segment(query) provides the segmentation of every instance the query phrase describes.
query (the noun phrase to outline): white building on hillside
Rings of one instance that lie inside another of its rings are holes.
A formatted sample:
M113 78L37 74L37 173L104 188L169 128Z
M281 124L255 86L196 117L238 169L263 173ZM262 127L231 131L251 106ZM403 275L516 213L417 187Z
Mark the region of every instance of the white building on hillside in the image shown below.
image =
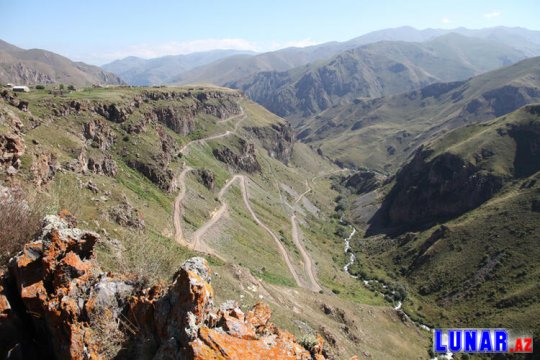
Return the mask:
M13 86L13 91L20 92L28 92L30 91L29 87L25 86Z

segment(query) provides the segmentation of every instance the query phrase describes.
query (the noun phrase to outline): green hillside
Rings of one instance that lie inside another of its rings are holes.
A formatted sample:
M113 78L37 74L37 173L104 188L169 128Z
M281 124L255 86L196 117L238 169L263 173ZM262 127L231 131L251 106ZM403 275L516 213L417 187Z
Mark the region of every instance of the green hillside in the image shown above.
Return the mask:
M299 126L298 138L316 148L320 148L323 154L349 167L366 167L391 174L422 144L460 126L486 121L513 111L524 105L540 101L540 58L532 58L520 62L514 65L490 72L462 82L432 84L420 90L393 96L374 99L358 99L346 104L329 109L311 118L304 120Z
M407 286L409 295L403 306L405 311L414 318L429 325L448 327L501 327L540 330L538 298L539 294L538 279L540 268L538 248L539 231L540 177L540 106L530 105L490 122L462 127L427 145L397 174L394 181L386 185L382 205L374 219L381 216L386 218L377 228L372 221L367 234L383 231L387 236L373 236L357 240L353 245L359 260L354 271L383 278L389 282L398 282ZM385 231L380 227L383 223L387 225Z
M7 91L0 102L0 144L24 144L24 153L16 152L1 164L2 194L21 194L20 205L29 204L43 214L68 209L76 216L80 225L99 232L104 240L99 244L98 262L107 270L140 274L141 279L162 280L171 277L185 259L200 252L207 257L216 273L211 281L218 295L217 302L229 299L239 300L243 310L262 299L271 305L276 323L301 336L314 332L324 333L331 353L340 358L366 351L378 358L393 357L403 354L424 356L427 352L427 334L399 321L398 316L380 296L371 292L341 269L346 260L343 250L342 227L334 214L336 191L331 189L330 175L340 170L303 143L293 143L283 120L231 90L220 88L180 88L128 88L86 89L57 96L44 90L17 95ZM28 227L37 225L26 218L5 223L5 234L15 233L24 220ZM310 274L322 290L313 292ZM293 220L299 231L297 242L293 230ZM366 335L360 341L356 334L360 330ZM306 256L313 264L306 268ZM223 185L236 178L228 188ZM323 304L330 306L332 311L325 310ZM255 216L267 229L257 223Z

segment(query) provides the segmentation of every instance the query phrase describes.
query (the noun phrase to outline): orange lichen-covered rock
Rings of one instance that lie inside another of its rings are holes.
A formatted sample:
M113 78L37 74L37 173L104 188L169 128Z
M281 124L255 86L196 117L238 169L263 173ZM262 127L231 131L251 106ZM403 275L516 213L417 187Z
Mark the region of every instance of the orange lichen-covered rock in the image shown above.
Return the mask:
M248 311L247 316L247 321L256 329L258 333L262 332L266 327L271 317L271 311L270 307L266 304L259 302L254 306L252 310Z
M254 359L275 359L284 360L311 359L310 353L300 345L292 340L295 337L280 337L276 335L253 340L247 340L238 338L216 329L210 329L206 327L202 327L199 331L199 337L192 343L193 355L194 359Z
M211 284L211 272L206 260L199 257L188 259L176 273L171 285L158 284L146 289L133 277L102 272L96 261L93 248L99 238L97 234L75 229L76 221L69 213L63 212L58 216L46 216L43 222L42 232L9 262L9 274L0 275L0 358L5 358L9 351L10 359L54 358L59 359L101 359L103 354L112 355L103 348L109 333L96 326L107 319L107 329L123 332L122 340L132 345L127 348L122 344L123 350L117 358L192 359L322 359L322 339L310 352L301 346L293 335L276 327L270 322L271 311L267 304L259 303L245 314L234 301L229 301L214 309L214 294Z

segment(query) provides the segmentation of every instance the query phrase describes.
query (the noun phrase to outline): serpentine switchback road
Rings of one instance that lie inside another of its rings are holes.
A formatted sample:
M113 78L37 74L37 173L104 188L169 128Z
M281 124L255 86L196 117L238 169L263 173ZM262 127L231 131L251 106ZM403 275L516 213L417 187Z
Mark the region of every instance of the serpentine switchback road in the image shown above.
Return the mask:
M181 171L176 179L176 183L179 188L179 192L174 203L174 215L175 238L178 243L185 246L190 246L194 249L201 252L205 252L221 258L203 240L203 236L224 214L228 206L223 200L224 194L234 181L239 180L244 204L254 221L266 231L273 239L297 285L303 287L301 282L293 267L287 252L278 237L272 232L270 228L261 221L251 207L246 184L247 181L245 175L236 174L223 186L218 195L218 199L222 204L218 210L214 212L209 220L193 233L192 239L191 243L186 240L183 234L181 223L183 209L181 205L186 194L186 187L185 182L187 173L194 169L188 166ZM190 147L195 144L200 144L206 141L221 138L232 134L236 134L240 124L246 117L242 108L241 114L219 121L224 122L237 118L241 119L235 124L234 131L228 130L224 133L207 137L202 139L194 140L184 145L180 151L184 156L188 154ZM311 285L310 288L319 291L320 287L315 283L316 286ZM311 270L311 258L308 265ZM303 249L299 248L300 251L304 253ZM310 277L314 279L313 273ZM295 231L293 228L293 238ZM298 237L296 229L296 239Z

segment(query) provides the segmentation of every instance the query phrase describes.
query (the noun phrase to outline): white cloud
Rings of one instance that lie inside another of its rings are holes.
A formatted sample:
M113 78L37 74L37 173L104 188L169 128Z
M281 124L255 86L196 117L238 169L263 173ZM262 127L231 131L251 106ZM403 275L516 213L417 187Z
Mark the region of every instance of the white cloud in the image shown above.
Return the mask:
M450 24L452 22L449 18L445 17L441 19L441 23L446 24Z
M493 11L483 14L483 17L489 19L495 18L500 16L503 14L499 11Z
M229 49L261 52L272 51L288 47L304 47L318 44L310 39L305 39L283 42L260 43L238 38L232 38L230 39L204 39L182 42L170 42L155 44L137 44L118 49L97 53L81 54L76 58L92 63L101 64L130 56L135 56L143 58L154 58L169 55L177 55L208 51L218 49Z

